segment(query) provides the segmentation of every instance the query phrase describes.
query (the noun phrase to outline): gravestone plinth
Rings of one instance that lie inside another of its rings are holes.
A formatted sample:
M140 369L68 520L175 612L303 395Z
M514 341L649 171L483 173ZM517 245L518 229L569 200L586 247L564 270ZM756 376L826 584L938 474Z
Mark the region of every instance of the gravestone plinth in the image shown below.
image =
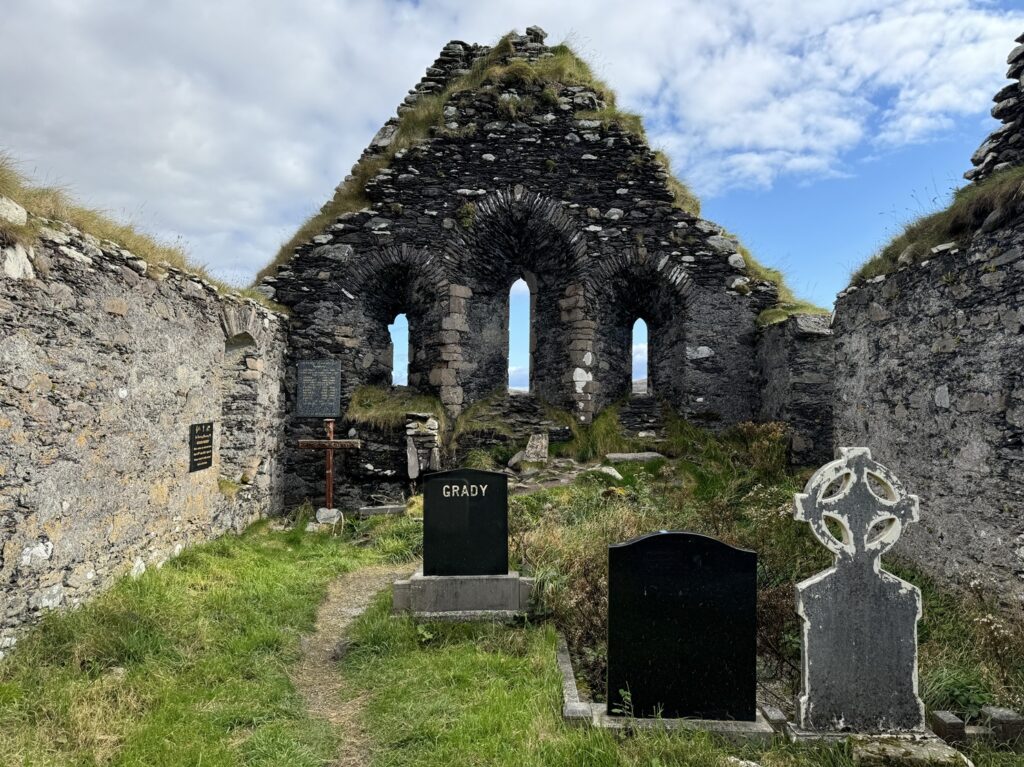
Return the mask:
M880 557L897 542L904 525L917 521L919 514L918 497L908 494L888 469L874 461L868 448L840 448L841 457L818 470L795 498L795 519L809 523L816 538L834 554L834 566L796 585L797 609L803 622L802 684L795 737L814 732L875 733L924 731L924 707L918 693L916 624L921 615L921 593L915 586L880 568ZM838 538L825 520L833 522Z
M698 534L662 531L609 547L607 715L715 720L756 721L756 554Z
M507 476L501 473L466 469L425 474L424 483L424 545L423 568L409 579L394 583L393 607L396 612L409 612L418 617L434 619L501 619L523 614L528 610L533 581L508 570L508 502Z

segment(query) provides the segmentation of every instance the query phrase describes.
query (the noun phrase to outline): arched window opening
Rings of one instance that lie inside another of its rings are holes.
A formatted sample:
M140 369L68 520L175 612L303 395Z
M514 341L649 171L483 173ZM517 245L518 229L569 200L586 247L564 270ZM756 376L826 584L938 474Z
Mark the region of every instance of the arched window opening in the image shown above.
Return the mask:
M527 281L521 278L512 283L509 294L508 377L508 388L510 392L529 392L531 388L531 362L533 343L531 322L532 314L532 293Z
M631 354L632 362L632 396L645 396L651 394L648 359L648 326L644 320L639 318L633 323L632 334Z
M409 345L409 327L407 315L402 312L395 317L392 323L387 326L391 342L391 386L407 386L409 381L409 364L410 360Z

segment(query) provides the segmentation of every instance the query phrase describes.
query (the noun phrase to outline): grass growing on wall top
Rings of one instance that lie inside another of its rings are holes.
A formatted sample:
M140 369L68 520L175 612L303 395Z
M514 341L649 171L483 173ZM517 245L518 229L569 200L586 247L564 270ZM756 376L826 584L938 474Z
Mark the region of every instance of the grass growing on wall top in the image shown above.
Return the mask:
M950 205L943 210L918 218L907 225L904 231L887 244L852 275L851 284L855 285L877 276L895 271L899 267L898 259L905 251L914 263L930 258L930 248L952 241L962 246L966 245L972 235L980 229L988 217L998 211L987 227L997 227L1019 219L1024 212L1024 167L1015 167L996 173L980 182L969 184L955 191Z
M102 240L108 240L130 251L157 269L164 263L199 277L214 285L220 292L236 294L256 301L276 311L284 309L251 288L238 288L210 276L206 269L190 261L182 243L162 241L141 231L132 224L118 221L101 211L78 205L72 198L67 189L57 186L39 186L32 183L19 169L18 164L10 154L0 151L0 196L7 197L22 206L30 215L29 222L23 226L16 226L0 218L0 247L17 243L30 247L38 240L38 229L31 216L67 223L83 232Z
M487 54L474 62L469 73L458 78L439 93L420 96L410 109L399 115L397 133L384 152L359 160L350 178L336 190L334 196L315 214L305 221L296 233L282 245L274 259L257 274L254 284L273 273L293 255L295 248L321 232L343 213L359 211L370 204L365 195L365 186L381 169L388 166L397 152L410 147L429 137L431 129L442 129L444 105L456 94L490 84L517 85L579 85L592 89L607 105L600 111L582 111L576 114L579 119L597 119L606 124L613 124L644 139L642 120L638 115L619 109L615 103L615 94L567 44L551 47L551 56L532 62L523 60L505 61L514 51L509 32ZM672 177L670 172L669 184L678 207L689 212L699 211L699 201L683 183ZM546 87L541 95L541 102L548 108L558 97Z
M404 427L406 422L406 414L410 412L431 413L439 422L441 434L445 433L447 428L444 408L439 399L430 395L416 393L405 387L391 387L361 386L353 392L345 417L351 421L379 428L389 428Z

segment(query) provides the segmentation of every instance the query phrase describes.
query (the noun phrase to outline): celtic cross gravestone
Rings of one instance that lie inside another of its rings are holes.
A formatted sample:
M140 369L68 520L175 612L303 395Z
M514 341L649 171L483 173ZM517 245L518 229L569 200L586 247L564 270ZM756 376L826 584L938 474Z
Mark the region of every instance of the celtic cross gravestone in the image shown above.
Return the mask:
M880 557L896 543L904 526L919 519L919 498L906 492L899 480L885 467L874 461L868 448L840 448L840 458L825 465L810 478L803 493L795 495L795 519L809 523L816 538L834 554L834 566L796 585L797 607L803 623L802 691L799 701L798 724L805 730L862 732L915 731L924 729L924 706L918 694L917 651L917 623L921 614L921 593L916 587L881 568Z

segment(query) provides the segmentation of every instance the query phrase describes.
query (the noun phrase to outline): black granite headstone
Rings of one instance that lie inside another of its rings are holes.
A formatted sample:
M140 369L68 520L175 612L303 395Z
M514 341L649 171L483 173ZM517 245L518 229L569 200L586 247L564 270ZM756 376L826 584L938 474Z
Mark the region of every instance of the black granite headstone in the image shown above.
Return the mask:
M756 554L699 534L661 531L609 547L608 668L607 687L608 713L645 717L723 719L753 722L756 712Z
M209 422L190 424L189 431L189 473L211 468L213 461L213 423Z
M299 417L322 418L332 418L340 416L341 386L341 361L333 359L299 360L297 367L296 402L295 416Z
M508 571L508 509L507 476L501 473L468 469L429 473L425 476L424 499L424 561L423 574L427 576L452 575L505 575Z

